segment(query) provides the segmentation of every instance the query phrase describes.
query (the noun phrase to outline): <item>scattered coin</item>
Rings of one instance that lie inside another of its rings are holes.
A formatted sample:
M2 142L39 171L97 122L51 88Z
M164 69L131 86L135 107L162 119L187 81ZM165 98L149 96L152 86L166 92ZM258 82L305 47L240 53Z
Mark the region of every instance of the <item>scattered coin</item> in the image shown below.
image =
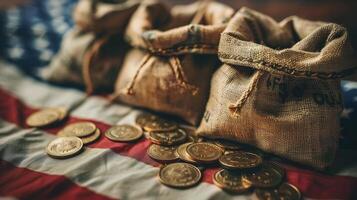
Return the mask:
M94 134L84 137L79 138L82 140L83 144L88 144L93 142L100 138L101 132L98 128L97 128L95 132L94 133Z
M232 141L220 139L221 140L215 140L214 143L215 144L220 147L224 149L225 150L238 150L243 148L237 143Z
M163 119L158 116L150 114L144 113L142 114L140 114L136 119L136 124L143 128L146 131L150 131L150 132L154 131L156 132L167 131L171 131L176 129L177 128L177 124L173 122Z
M290 200L300 200L302 196L300 191L294 186L288 183L282 183L278 188L266 189L256 189L255 192L256 197L260 200L272 200L276 199L281 200L279 199Z
M275 169L266 165L263 163L261 167L261 168L256 171L253 171L247 172L243 175L243 179L245 179L249 181L253 184L254 187L263 188L268 188L275 187L280 184L283 178L282 174L281 174Z
M177 148L176 153L181 160L186 162L196 164L197 162L192 159L191 159L186 150L188 145L192 144L192 142L188 143L182 144Z
M228 191L237 193L241 193L249 191L252 185L251 182L248 181L242 178L242 175L239 173L233 173L224 169L215 173L213 179L214 184L223 189Z
M26 122L27 125L33 127L43 127L52 124L60 119L60 115L59 112L53 109L44 109L30 115L27 119Z
M149 138L153 143L161 145L165 145L168 146L182 143L187 139L187 135L186 132L181 129L176 129L176 130L164 132L150 132L149 134Z
M152 144L148 149L148 151L147 152L149 156L155 160L164 162L168 162L173 161L178 159L178 155L174 152L176 152L176 147L172 146L169 147L165 146L155 145L157 144Z
M81 139L77 137L60 137L55 139L48 144L46 149L46 153L52 157L57 158L67 158L75 155L79 153L83 147L83 143Z
M220 164L224 167L228 169L246 169L253 168L259 166L262 162L262 158L259 156L253 153L242 151L234 151L236 152L232 152L222 155L219 159Z
M172 163L161 168L159 172L159 178L160 182L168 186L172 187L181 188L185 188L193 186L197 184L200 180L202 175L199 169L191 164L185 163Z
M193 143L187 146L186 150L191 159L197 161L195 162L207 163L211 163L217 161L222 154L222 152L221 148L213 144L205 142L199 142L197 143Z
M105 136L109 139L115 141L123 142L127 142L134 141L142 137L143 133L144 132L140 129L134 126L130 125L115 125L105 132Z
M78 123L74 123L67 126L58 134L61 136L72 136L83 137L88 136L92 134L96 131L97 128L96 128L95 124L94 124L90 122L76 122Z

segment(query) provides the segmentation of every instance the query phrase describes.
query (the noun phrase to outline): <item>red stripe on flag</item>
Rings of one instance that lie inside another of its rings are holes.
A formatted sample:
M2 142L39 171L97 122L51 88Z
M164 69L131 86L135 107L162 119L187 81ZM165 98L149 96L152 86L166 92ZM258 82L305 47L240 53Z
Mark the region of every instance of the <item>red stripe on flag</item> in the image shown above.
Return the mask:
M0 194L3 196L9 196L18 198L23 199L73 199L74 197L77 199L85 199L85 198L98 200L113 199L102 195L88 189L75 184L70 180L64 176L54 175L50 175L34 171L24 168L16 167L6 161L0 160Z
M287 181L297 186L301 191L305 197L325 199L350 199L354 197L355 188L357 188L357 178L353 177L337 176L331 176L313 171L287 167ZM144 138L135 143L122 143L110 141L102 135L98 141L88 146L90 147L110 149L119 154L133 158L137 160L156 167L160 165L159 163L149 158L146 152L150 142ZM0 117L8 121L16 124L20 126L26 127L25 120L29 115L37 110L30 107L24 104L17 98L6 91L0 88ZM108 129L110 125L101 122L74 117L70 116L67 121L53 128L44 128L43 130L50 133L55 134L65 126L71 123L82 121L90 121L96 124L96 125L102 132ZM204 172L203 181L213 184L212 180L213 174L217 171L217 167L212 169L206 169Z

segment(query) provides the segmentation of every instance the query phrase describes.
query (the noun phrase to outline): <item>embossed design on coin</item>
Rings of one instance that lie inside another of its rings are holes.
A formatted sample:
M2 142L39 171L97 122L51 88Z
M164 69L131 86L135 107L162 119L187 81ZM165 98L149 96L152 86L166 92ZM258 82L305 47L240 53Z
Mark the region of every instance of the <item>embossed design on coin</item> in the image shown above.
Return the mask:
M219 158L222 154L222 152L221 148L213 144L205 142L201 142L197 143L193 143L189 145L188 146L186 149L187 152L190 157L194 160L198 162L207 163L211 163L219 159Z
M294 200L300 200L302 196L300 191L294 186L288 183L284 183L280 185L279 188L265 189L257 189L255 190L255 194L259 200L268 200L275 199Z
M242 179L242 175L239 173L232 173L228 171L223 169L215 173L213 180L214 184L223 189L226 190L233 192L240 193L246 192L250 189L252 185L249 181Z
M48 144L46 150L47 154L53 157L58 158L68 158L66 157L72 156L78 153L79 153L83 146L83 143L81 139L77 137L59 137L52 141Z
M252 183L254 187L263 188L267 188L274 187L280 184L283 178L282 174L281 174L275 169L266 165L265 166L264 162L260 169L256 170L258 171L247 172L243 175L243 179L245 179L251 182L253 182Z
M157 144L153 144L148 148L148 152L147 152L150 157L156 160L166 162L173 161L178 159L178 155L174 152L176 152L176 147L171 147L156 145Z
M134 141L142 137L143 133L142 130L134 126L130 125L115 125L105 132L105 136L109 139L114 141L127 142Z
M55 122L60 118L59 114L56 110L50 109L44 109L30 115L27 119L26 122L27 125L33 127L41 127L49 125Z
M259 156L253 153L241 151L238 151L234 152L230 152L226 154L225 154L219 158L219 161L222 166L229 169L244 169L253 168L259 166L262 162L262 158Z
M153 143L163 145L173 145L181 143L185 141L187 137L187 136L186 132L181 129L177 129L177 130L165 132L150 132L149 134L149 138Z
M90 122L78 122L69 125L64 128L61 132L63 131L63 134L61 135L67 136L71 136L84 137L92 134L95 132L96 128L95 124L94 124Z
M93 142L100 138L101 133L99 129L97 128L94 134L84 137L79 138L82 140L83 144L88 144Z
M199 182L201 178L201 174L200 170L196 167L190 164L186 163L174 163L165 166L161 168L159 174L159 178L160 182L168 186L179 188L183 188L190 187L195 185Z

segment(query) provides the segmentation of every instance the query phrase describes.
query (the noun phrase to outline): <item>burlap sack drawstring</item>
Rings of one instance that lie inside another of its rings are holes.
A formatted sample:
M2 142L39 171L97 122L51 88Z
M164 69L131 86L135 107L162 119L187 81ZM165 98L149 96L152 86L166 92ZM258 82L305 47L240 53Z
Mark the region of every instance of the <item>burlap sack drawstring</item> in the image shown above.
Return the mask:
M238 116L240 111L244 104L247 100L255 88L260 78L263 74L264 73L258 70L257 70L253 76L247 88L236 102L229 105L229 109L231 113L234 117Z
M149 59L150 59L152 55L151 54L147 54L142 60L140 64L139 63L139 67L135 74L133 78L129 83L127 88L123 91L125 94L134 95L134 93L133 89L136 82L136 80L141 70L145 65ZM117 94L116 96L118 96ZM115 99L115 96L114 97Z
M178 85L186 90L187 90L191 91L192 95L193 95L197 94L198 90L198 88L188 83L187 79L182 68L182 66L180 63L180 61L177 56L173 56L169 58L170 66L175 76ZM130 95L134 95L134 91L133 89L135 85L138 76L143 67L151 57L152 56L151 54L147 54L143 59L140 64L138 69L135 74L133 78L129 83L127 88L122 91L126 94Z
M169 59L170 67L171 67L176 79L177 83L177 85L181 87L187 91L191 91L192 95L196 95L198 91L198 88L188 83L187 79L185 75L180 61L178 57L176 56L171 56ZM123 92L126 94L130 95L134 95L134 93L133 89L137 78L139 74L143 67L150 58L153 55L149 54L143 58L143 59L140 65L133 78L130 82L128 86ZM197 12L194 16L191 22L191 24L197 24L201 21L208 6L210 0L202 0L204 1L200 1L200 5ZM111 97L115 99L115 96Z
M86 54L85 54L83 62L82 69L83 78L86 89L86 91L87 95L88 95L92 94L94 90L93 81L91 77L91 64L93 60L96 56L97 57L101 48L108 40L110 36L105 36L105 37L100 39L95 43L91 49L90 48Z

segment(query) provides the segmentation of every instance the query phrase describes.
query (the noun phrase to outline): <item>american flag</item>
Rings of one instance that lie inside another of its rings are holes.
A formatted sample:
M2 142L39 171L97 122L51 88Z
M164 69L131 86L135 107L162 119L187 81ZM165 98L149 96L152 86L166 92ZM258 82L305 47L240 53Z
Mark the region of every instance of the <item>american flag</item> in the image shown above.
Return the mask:
M252 199L252 194L234 195L224 192L213 184L212 176L219 168L206 169L203 173L203 180L198 186L184 190L173 189L160 184L156 177L159 169L160 164L148 157L146 152L150 142L144 138L134 144L113 142L102 136L98 141L88 146L82 154L72 158L58 161L47 156L44 150L47 144L56 137L56 132L71 123L79 121L91 121L103 132L115 124L133 124L135 117L142 111L123 105L110 103L104 96L87 96L83 91L51 85L41 80L37 75L38 69L46 66L57 51L62 37L73 25L71 17L72 8L76 1L72 0L33 0L31 4L0 12L0 51L1 55L0 68L0 198L29 199L77 199L81 198L100 199L234 199ZM357 199L357 138L356 134L357 126L357 115L355 111L357 107L357 82L343 81L341 85L343 93L345 108L341 116L341 131L340 146L335 165L325 172L319 172L279 160L287 172L287 181L297 186L301 191L306 199ZM24 120L32 113L44 107L56 107L63 106L72 109L69 118L62 124L53 128L36 129L27 127Z

